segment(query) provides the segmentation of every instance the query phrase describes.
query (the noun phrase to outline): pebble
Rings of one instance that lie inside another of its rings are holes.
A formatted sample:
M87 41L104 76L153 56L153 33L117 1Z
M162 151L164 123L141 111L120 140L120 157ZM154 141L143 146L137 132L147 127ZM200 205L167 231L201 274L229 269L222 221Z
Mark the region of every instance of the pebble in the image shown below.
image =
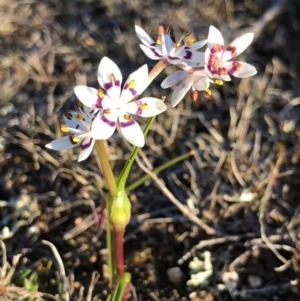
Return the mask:
M249 284L252 288L256 288L261 287L262 283L262 278L258 276L253 275L249 275L247 279L247 280Z
M176 284L180 283L182 279L183 275L183 274L182 270L178 267L172 267L167 270L167 275L170 282Z

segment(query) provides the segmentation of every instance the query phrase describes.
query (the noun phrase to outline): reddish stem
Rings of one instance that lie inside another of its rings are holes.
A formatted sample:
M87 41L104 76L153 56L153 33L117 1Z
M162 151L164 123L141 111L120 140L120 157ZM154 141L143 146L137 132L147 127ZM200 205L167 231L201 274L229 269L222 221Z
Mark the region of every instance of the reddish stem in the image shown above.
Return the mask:
M114 232L115 248L115 260L116 268L119 279L122 279L124 275L124 230L118 229L117 228Z

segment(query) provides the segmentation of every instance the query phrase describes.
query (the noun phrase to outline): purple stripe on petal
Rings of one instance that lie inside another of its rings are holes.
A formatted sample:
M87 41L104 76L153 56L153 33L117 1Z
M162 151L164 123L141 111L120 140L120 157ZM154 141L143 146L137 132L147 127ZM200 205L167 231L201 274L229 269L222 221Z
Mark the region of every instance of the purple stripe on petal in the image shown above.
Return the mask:
M116 126L116 122L114 121L109 120L104 114L100 116L100 118L103 122L112 127L115 127Z
M127 128L125 127L131 126L135 124L135 121L132 119L129 120L125 122L120 122L120 127Z
M134 114L139 115L141 115L143 110L141 109L139 108L141 107L138 107L136 113Z
M98 97L97 101L96 102L96 108L103 109L103 98Z
M88 143L82 143L80 147L83 151L84 150L90 147L92 143L93 139L94 138L90 138Z
M112 89L113 83L111 82L107 82L109 83L105 83L103 87L106 91L110 89L111 87Z
M120 87L120 83L121 85L120 80L116 80L114 83L115 86Z
M162 58L163 56L159 53L157 52L155 47L150 47L150 49L156 57Z
M190 51L186 50L186 53L184 57L182 58L187 59L191 59L192 57L192 51Z
M181 59L179 57L169 56L168 55L168 59L172 60L176 60Z
M128 83L125 83L124 88L123 86L123 90L129 89L127 88L129 87Z
M132 89L129 89L132 94L132 96L134 96L138 93L137 92L135 89L131 88Z

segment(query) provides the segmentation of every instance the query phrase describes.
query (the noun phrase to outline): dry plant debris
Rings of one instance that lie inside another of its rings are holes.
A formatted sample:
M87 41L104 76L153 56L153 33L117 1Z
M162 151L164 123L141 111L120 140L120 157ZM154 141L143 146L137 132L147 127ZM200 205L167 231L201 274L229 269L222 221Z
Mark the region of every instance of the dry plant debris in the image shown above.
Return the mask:
M61 112L72 108L68 99L75 99L72 88L77 84L97 85L94 75L100 59L105 55L116 61L124 74L129 74L143 63L151 64L137 47L138 42L133 29L134 24L143 25L146 31L154 35L158 24L173 26L175 35L188 29L195 30L198 39L206 38L209 23L221 29L228 41L243 32L252 31L256 34L252 48L243 55L259 70L257 76L214 89L210 99L199 98L196 103L186 99L177 108L158 117L131 176L131 184L147 172L151 178L131 193L133 217L126 234L127 267L132 274L136 300L299 300L299 245L300 113L299 106L300 84L300 5L299 1L197 0L147 1L45 0L0 1L0 167L1 233L8 227L11 237L4 237L8 256L16 266L18 255L26 251L29 267L38 273L39 291L57 296L59 266L50 264L58 257L40 242L47 239L55 247L62 261L68 281L68 299L73 300L103 300L107 295L105 241L101 229L94 225L90 207L93 202L101 215L106 191L102 178L97 172L97 162L91 157L84 165L76 163L76 155L72 150L60 153L50 152L43 146L60 135L59 127ZM190 290L185 284L189 278L188 267L193 257L201 257L202 252L210 252L213 272L206 282ZM111 159L117 172L129 155L128 146L117 135L110 143ZM12 298L12 293L27 295L24 288L10 285L11 271L5 270L6 260L2 257L0 297ZM153 174L153 169L171 158L193 151L193 156L158 175ZM24 210L11 204L22 195L35 201L28 208L31 218L24 220ZM183 273L180 284L170 282L167 274L169 269L177 265ZM162 76L152 88L151 94L157 97L170 96L159 87ZM43 296L36 292L36 299ZM93 271L99 271L99 278Z

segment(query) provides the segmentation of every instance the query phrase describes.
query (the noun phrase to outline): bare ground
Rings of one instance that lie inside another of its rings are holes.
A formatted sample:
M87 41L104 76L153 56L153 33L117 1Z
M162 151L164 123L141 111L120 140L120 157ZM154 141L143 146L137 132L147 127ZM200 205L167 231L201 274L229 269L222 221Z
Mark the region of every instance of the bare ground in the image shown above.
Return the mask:
M8 260L11 264L13 255L22 254L16 271L10 282L0 281L0 300L12 299L13 286L20 288L18 300L27 297L21 287L34 288L27 282L39 284L37 291L59 296L59 267L49 246L40 243L45 240L53 243L61 257L70 283L70 300L104 300L108 292L104 230L93 223L90 206L93 199L99 211L103 205L107 191L93 155L84 163L76 163L76 151L52 152L43 146L60 135L59 125L62 113L73 107L73 87L81 83L97 87L96 72L100 59L106 54L119 65L125 76L145 62L151 67L155 64L146 58L138 46L139 42L133 31L134 24L139 24L154 37L159 24L172 26L177 40L186 29L193 29L196 39L206 38L209 25L214 25L220 29L228 42L243 32L255 31L255 41L240 58L256 66L258 74L251 79L235 80L221 87L214 87L211 99L200 96L197 102L191 102L188 98L175 108L170 108L168 90L161 91L159 85L165 75L159 76L147 92L157 97L167 96L168 111L158 117L129 180L130 185L147 172L151 178L130 192L133 208L132 219L126 233L126 254L128 271L132 273L135 292L132 296L140 300L269 300L279 301L299 300L299 238L300 220L299 216L300 106L299 92L300 56L300 1L220 1L216 0L168 1L59 1L14 0L0 2L0 175L0 234L6 245ZM213 272L202 284L192 287L185 284L190 277L189 263L196 257L202 260L206 250L210 252ZM114 170L118 174L131 151L117 134L109 143ZM176 157L192 151L192 155L156 176L150 170ZM171 267L178 267L183 274L175 284L167 274ZM93 271L99 271L100 277L95 283L91 283ZM91 284L92 291L90 295L87 290ZM169 67L165 73L170 73L173 69Z

